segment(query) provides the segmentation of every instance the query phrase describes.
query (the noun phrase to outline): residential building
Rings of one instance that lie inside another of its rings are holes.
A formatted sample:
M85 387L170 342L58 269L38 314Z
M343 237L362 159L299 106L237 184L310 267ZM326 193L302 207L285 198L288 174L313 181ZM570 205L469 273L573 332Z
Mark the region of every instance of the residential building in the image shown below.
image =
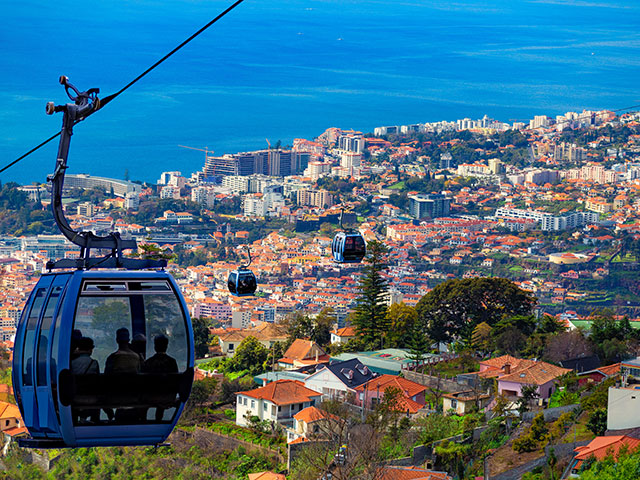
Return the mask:
M293 370L301 367L315 365L323 363L328 363L330 359L329 355L314 341L303 339L295 339L287 350L282 358L278 360L278 367L285 370Z
M357 393L356 404L360 406L364 405L368 409L372 409L381 402L385 395L388 389L392 389L401 393L396 400L396 409L404 413L415 414L424 407L426 402L425 397L426 387L417 383L395 375L384 374L370 380L366 383L355 388Z
M575 448L576 454L570 464L570 472L569 476L563 478L579 478L580 474L580 470L586 460L592 458L597 461L601 461L610 456L617 460L621 450L628 453L632 453L636 451L640 448L640 439L635 438L625 435L618 435L616 436L598 436L585 446L580 446Z
M301 189L296 192L298 205L303 206L312 206L318 208L327 208L332 207L335 203L333 194L323 189L317 190L313 190Z
M475 392L472 390L467 390L449 394L443 394L443 412L453 412L458 415L464 415L472 411L476 408L481 409L485 408L489 403L491 398L488 394Z
M418 219L444 217L449 215L450 211L450 199L441 194L421 194L409 196L409 209L410 213L413 217Z
M231 315L232 323L231 321L232 328L242 329L246 329L250 327L251 323L252 311L248 309L237 309L232 311Z
M599 220L598 214L593 212L576 212L555 216L550 213L533 210L528 210L503 207L496 209L495 218L502 218L531 219L537 221L540 229L544 231L557 231L575 228L590 224L597 224Z
M320 403L322 394L307 387L303 383L296 380L279 380L253 390L236 393L236 425L247 426L251 417L258 417L261 422L265 420L286 425L291 425L295 414L309 407Z
M508 397L522 397L522 387L531 385L535 386L538 399L547 400L554 392L557 379L564 374L570 372L570 369L558 367L547 362L516 358L509 355L499 357L481 361L479 376L483 378L497 378L498 384L498 392Z
M287 431L287 442L291 443L296 440L300 439L321 438L332 430L332 422L342 422L339 418L314 406L310 406L302 410L294 415L294 420L292 428Z
M356 358L348 360L335 362L325 366L308 377L305 381L305 385L309 388L322 393L323 398L345 401L349 397L356 398L356 388L370 380L374 377L374 373Z
M355 337L356 335L355 331L353 327L344 327L331 331L331 344L338 344L345 343L349 340Z

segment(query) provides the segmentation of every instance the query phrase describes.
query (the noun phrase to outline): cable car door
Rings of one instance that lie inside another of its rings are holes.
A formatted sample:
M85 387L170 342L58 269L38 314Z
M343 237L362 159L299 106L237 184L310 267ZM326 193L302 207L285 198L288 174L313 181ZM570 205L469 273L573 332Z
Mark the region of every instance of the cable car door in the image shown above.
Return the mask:
M53 395L57 392L52 392L51 384L56 382L57 372L57 350L51 341L54 329L60 325L53 325L54 314L62 305L61 299L64 288L70 276L66 275L57 275L52 283L37 332L36 361L35 381L36 399L40 429L46 433L59 433L59 421L55 412ZM60 314L55 317L60 319Z
M28 311L23 312L26 316L25 323L25 332L20 337L22 343L16 351L21 357L20 361L19 386L24 418L24 423L27 428L32 434L40 432L39 426L37 405L34 386L35 371L36 371L34 355L36 343L36 330L53 276L41 277L37 285Z

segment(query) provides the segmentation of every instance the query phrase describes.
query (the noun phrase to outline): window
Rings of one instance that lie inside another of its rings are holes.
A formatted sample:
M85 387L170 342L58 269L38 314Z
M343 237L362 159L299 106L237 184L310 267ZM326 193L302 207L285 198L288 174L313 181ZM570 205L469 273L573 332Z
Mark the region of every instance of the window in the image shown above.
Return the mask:
M142 423L167 423L172 421L178 407L178 390L187 367L190 346L187 331L186 318L179 300L166 280L119 280L114 282L93 280L84 283L76 307L72 336L71 369L75 377L76 393L72 402L73 419L76 424L99 423L137 424Z
M33 347L35 336L35 330L43 305L47 288L39 288L35 293L28 319L27 321L23 347L23 357L22 368L23 386L33 386L32 369L34 348Z
M37 375L36 382L38 386L47 386L47 364L48 356L49 338L54 311L62 290L62 286L54 286L49 296L41 324L37 350ZM51 364L52 376L55 376L56 369L55 364Z
M251 402L251 408L255 408L255 400L252 399Z
M452 408L456 408L458 403L456 399L451 399L451 406Z
M274 404L271 409L271 415L274 416L276 415L276 407Z

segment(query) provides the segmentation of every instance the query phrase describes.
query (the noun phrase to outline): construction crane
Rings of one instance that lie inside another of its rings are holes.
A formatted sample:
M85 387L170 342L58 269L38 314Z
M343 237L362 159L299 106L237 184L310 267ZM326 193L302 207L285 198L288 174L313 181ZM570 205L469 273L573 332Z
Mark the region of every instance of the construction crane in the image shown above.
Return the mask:
M205 149L200 148L190 147L191 146L178 145L179 147L189 149L201 151L205 152L205 155L208 156L209 154L213 154L214 152L213 150L209 150L208 147L203 148Z

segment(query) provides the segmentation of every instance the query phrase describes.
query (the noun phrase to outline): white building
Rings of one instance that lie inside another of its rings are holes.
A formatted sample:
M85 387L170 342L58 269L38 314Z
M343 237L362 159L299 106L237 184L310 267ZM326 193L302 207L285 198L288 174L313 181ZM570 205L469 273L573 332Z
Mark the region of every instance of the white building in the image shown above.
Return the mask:
M251 323L252 311L247 309L240 309L232 311L232 328L245 329L250 327Z
M320 403L322 394L310 389L298 380L278 380L256 389L237 393L236 404L236 425L247 426L251 417L256 417L261 421L267 421L292 426L294 415L307 408Z
M213 207L215 203L216 193L214 189L210 187L194 187L191 192L191 200L195 203L202 205L209 209Z

